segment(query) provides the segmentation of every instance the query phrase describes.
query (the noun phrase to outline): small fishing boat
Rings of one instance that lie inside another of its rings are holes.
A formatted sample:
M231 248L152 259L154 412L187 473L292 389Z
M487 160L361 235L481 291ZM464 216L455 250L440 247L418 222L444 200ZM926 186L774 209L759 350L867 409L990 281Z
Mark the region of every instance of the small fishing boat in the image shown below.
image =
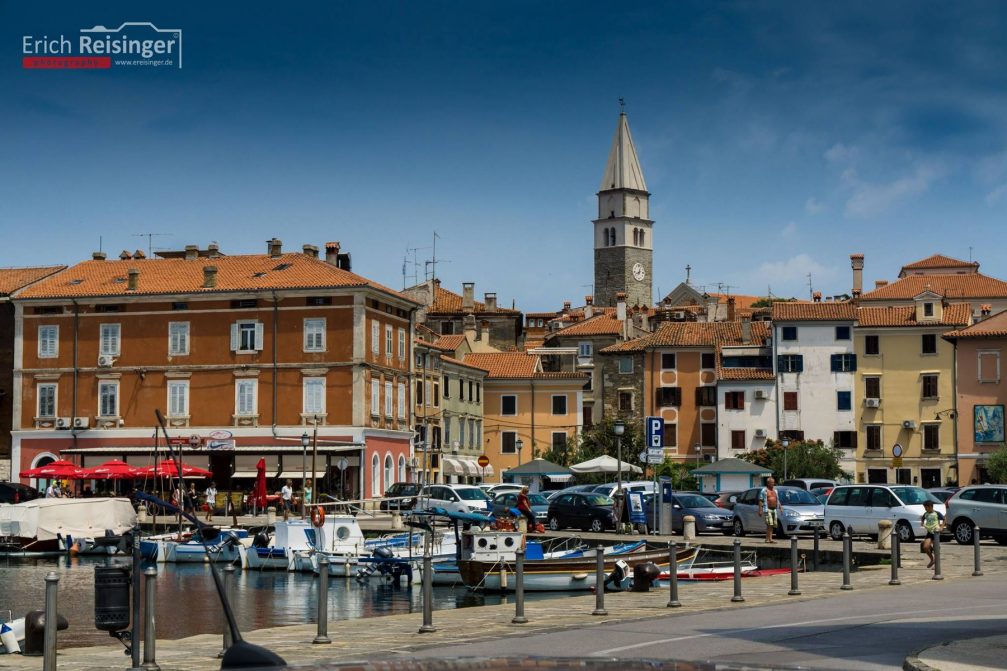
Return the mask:
M186 542L166 541L164 547L166 551L165 562L170 563L203 563L207 561L207 551L211 562L232 563L239 559L238 545L251 542L247 530L236 528L225 528L217 529L210 527L205 527L199 535L194 535Z
M250 546L239 545L238 549L242 568L288 570L290 563L289 554L301 550L310 550L316 533L310 523L303 520L289 520L287 521L276 521L272 534L256 533Z
M336 576L351 575L356 568L356 558L366 553L366 546L363 533L356 518L352 515L334 514L323 519L320 526L310 525L304 532L308 547L291 548L288 552L288 566L289 570L319 573L317 557L318 553L325 553L329 562L329 575Z

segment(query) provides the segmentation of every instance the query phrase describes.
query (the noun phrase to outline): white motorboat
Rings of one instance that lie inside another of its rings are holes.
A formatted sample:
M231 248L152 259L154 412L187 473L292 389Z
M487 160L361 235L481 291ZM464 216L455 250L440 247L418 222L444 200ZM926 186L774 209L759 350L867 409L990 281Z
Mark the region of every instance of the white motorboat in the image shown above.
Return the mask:
M95 498L44 498L13 504L0 504L0 554L53 554L65 551L61 539L70 538L101 538L120 537L136 525L136 514L130 501L124 498L99 497Z

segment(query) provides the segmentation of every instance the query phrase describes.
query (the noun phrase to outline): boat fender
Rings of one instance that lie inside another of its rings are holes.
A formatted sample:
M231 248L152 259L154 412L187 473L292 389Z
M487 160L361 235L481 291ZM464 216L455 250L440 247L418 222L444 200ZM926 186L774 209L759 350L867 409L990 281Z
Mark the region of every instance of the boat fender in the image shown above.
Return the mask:
M312 509L311 515L311 519L312 525L318 528L323 527L325 519L325 514L324 510L321 506L317 506Z
M0 642L8 654L16 654L21 652L17 637L12 627L8 623L3 623L0 627Z
M589 573L578 573L571 576L571 579L581 581L579 580L584 580L588 577Z

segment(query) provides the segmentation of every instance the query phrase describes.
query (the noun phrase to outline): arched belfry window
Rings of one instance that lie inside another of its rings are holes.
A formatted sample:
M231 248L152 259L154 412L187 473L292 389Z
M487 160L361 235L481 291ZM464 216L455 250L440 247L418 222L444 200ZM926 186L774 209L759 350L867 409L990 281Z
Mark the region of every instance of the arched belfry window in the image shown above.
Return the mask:
M640 229L639 236L639 246L642 247L645 245L645 231L644 229Z

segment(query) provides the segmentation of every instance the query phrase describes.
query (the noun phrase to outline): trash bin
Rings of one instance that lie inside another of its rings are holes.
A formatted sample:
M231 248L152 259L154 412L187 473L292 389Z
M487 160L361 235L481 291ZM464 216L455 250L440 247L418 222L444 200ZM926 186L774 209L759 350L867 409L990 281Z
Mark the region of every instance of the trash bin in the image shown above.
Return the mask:
M124 566L95 566L95 574L94 579L95 627L100 630L109 631L120 631L128 628L130 624L130 595L131 579L130 570Z

